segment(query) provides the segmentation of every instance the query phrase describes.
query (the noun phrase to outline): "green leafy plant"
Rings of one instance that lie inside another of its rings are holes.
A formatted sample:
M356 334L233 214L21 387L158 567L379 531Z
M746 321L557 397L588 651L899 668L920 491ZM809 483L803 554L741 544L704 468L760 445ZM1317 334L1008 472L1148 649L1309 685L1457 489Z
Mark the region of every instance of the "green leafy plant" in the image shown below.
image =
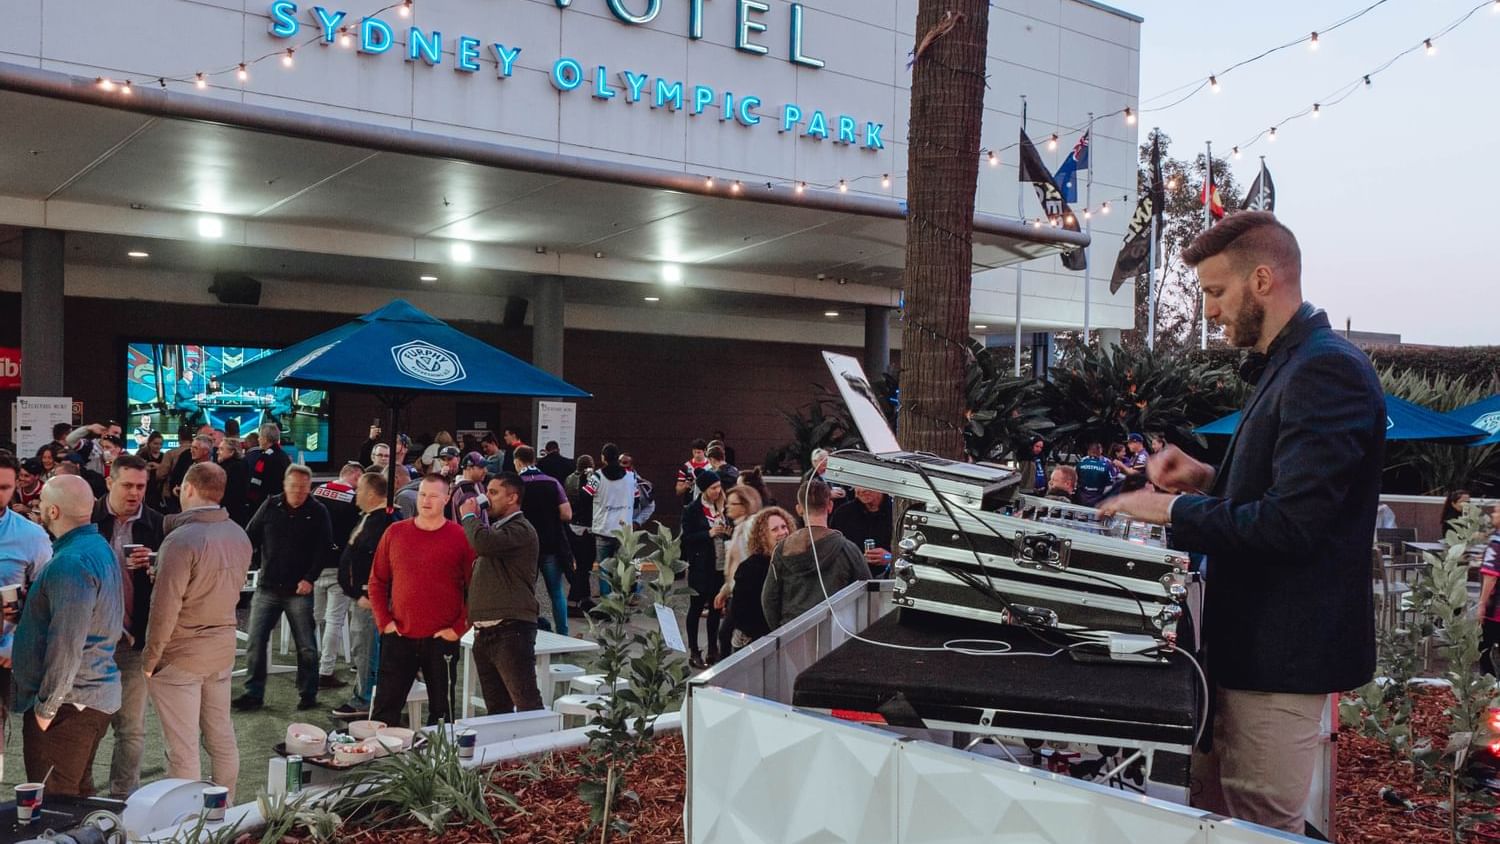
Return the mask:
M519 805L513 796L497 786L486 775L464 766L456 742L444 727L424 734L429 738L424 745L366 763L353 771L339 788L335 805L346 816L360 816L366 828L378 828L410 819L419 822L430 834L439 835L450 826L477 823L499 835L488 803L494 800L519 812Z
M260 839L261 844L278 844L298 829L303 829L314 842L331 842L343 824L342 818L331 810L313 806L311 796L306 792L294 794L269 795L262 792L257 798L257 804L265 824Z
M594 707L588 747L582 758L580 797L590 808L592 829L598 829L603 842L613 832L626 832L630 827L612 812L619 799L638 800L626 782L631 765L651 749L656 719L664 712L679 707L686 682L687 663L683 655L670 648L661 630L630 623L640 614L653 613L655 604L668 605L682 590L680 577L687 567L681 556L681 540L659 522L654 533L624 529L615 534L620 543L617 553L600 563L601 576L611 589L592 610L592 633L600 647L593 669L604 676L605 687L612 690ZM653 579L642 579L639 564L648 560L657 570ZM632 597L639 583L642 599Z
M208 818L201 813L191 827L180 827L174 835L166 839L153 839L165 844L238 844L243 841L255 840L250 834L242 832L243 819L236 821L233 825L210 828Z

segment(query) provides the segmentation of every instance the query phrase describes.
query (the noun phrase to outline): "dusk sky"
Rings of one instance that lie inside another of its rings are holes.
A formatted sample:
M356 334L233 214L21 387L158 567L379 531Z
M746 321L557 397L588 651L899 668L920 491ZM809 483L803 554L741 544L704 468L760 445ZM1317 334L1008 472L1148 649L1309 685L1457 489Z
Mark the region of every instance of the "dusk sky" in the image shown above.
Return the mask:
M1433 56L1419 47L1340 104L1324 108L1318 120L1305 117L1281 125L1274 144L1262 139L1233 164L1240 184L1249 186L1263 154L1277 186L1277 215L1298 234L1304 256L1304 294L1342 328L1348 317L1356 330L1400 333L1404 341L1448 345L1500 344L1496 227L1500 109L1493 87L1500 78L1500 13L1485 7L1450 34L1434 40ZM1179 97L1151 98L1359 12L1376 0L1243 1L1126 0L1115 5L1145 18L1141 40L1142 140L1155 125L1173 138L1173 154L1186 159L1212 140L1217 155L1340 90L1406 48L1436 34L1477 5L1480 0L1389 0L1355 21L1320 36L1316 52L1303 43L1220 77L1221 93L1205 90L1173 109L1150 111Z

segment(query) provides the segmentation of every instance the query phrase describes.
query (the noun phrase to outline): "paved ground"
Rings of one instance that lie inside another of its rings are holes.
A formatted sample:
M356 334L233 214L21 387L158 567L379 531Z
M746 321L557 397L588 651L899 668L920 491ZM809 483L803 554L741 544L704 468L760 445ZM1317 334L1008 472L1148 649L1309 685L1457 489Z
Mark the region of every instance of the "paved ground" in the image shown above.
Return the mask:
M296 711L297 693L294 687L294 673L272 674L267 683L264 708L254 713L234 713L235 729L241 757L241 772L236 802L248 802L265 786L268 761L275 745L283 740L286 726L297 721L307 721L329 730L336 725L327 712L346 700L347 689L327 690L319 694L323 709L305 712ZM164 743L154 708L148 704L146 744L142 762L142 783L166 777ZM26 780L22 758L20 720L13 715L6 724L4 777L0 779L0 794L6 794L16 784ZM95 784L101 794L107 791L113 740L108 734L97 752L94 768ZM570 635L590 639L586 621L577 617L570 619ZM274 633L271 641L277 664L294 664L294 657L276 652L277 637ZM348 681L353 674L341 660L336 673ZM235 697L243 690L243 679L235 678L233 688ZM654 623L654 617L639 618L638 624ZM205 776L210 770L206 754L203 761ZM237 668L244 668L245 661L243 657L237 660ZM684 614L683 607L678 607L679 622ZM543 608L547 606L543 589L541 598Z

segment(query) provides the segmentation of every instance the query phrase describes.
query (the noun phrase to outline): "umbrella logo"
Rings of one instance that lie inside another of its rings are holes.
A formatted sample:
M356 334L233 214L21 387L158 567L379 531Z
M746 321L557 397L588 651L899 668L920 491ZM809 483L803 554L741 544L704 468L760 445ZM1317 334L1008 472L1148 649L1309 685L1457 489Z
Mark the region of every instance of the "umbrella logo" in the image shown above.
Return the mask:
M1393 419L1389 416L1387 416L1387 421L1386 430L1389 431L1395 427Z
M398 370L411 377L435 385L446 385L466 378L466 373L458 355L421 339L392 347L391 351Z
M1481 416L1472 423L1476 427L1480 428L1492 434L1500 432L1500 411L1494 411Z
M313 350L279 372L275 380L280 381L296 374L300 370L312 362L333 347L332 343Z

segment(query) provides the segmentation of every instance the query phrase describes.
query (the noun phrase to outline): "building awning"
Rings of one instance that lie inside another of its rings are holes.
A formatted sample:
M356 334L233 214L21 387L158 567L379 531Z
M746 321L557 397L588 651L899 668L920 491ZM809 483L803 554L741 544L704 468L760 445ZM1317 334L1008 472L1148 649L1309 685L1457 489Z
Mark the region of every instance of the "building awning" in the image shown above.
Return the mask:
M220 216L226 245L425 264L454 262L454 242L467 243L473 265L510 273L657 282L667 265L679 266L693 286L884 305L896 304L904 267L905 205L898 199L761 182L707 181L703 173L653 168L313 115L137 84L130 95L105 90L91 79L0 62L0 168L0 224L186 241L199 239L202 215ZM1086 245L1085 235L983 214L975 219L974 268L978 272Z

